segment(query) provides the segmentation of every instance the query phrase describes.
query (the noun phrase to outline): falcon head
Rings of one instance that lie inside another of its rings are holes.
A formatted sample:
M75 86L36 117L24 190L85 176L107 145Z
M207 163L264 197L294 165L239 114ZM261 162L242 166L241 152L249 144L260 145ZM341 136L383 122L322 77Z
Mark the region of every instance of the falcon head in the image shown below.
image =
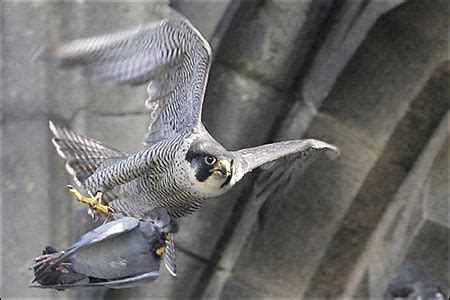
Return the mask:
M195 191L205 197L210 197L217 196L227 191L231 188L231 179L233 175L233 155L225 149L219 144L212 141L199 141L192 144L186 155L186 161L188 162L189 174L189 179Z

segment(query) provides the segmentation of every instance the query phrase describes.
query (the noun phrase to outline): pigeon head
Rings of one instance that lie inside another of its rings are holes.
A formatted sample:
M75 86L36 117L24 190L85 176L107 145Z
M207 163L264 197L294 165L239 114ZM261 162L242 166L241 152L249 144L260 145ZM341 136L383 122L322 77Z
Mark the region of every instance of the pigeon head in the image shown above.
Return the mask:
M178 228L179 228L178 224L175 220L170 217L166 210L167 209L157 207L151 210L144 215L143 220L145 222L151 223L153 225L159 228L160 231L164 233L174 233L178 232Z

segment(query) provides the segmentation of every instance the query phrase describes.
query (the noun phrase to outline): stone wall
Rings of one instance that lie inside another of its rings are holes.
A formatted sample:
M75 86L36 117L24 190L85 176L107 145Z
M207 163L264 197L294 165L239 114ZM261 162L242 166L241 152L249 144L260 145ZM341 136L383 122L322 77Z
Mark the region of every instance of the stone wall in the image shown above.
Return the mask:
M7 1L2 4L2 103L1 107L2 147L2 285L1 296L6 298L47 297L69 298L176 297L252 298L273 297L306 298L379 298L402 264L412 263L424 268L449 295L449 251L448 126L450 63L448 57L448 22L446 1L328 1L211 1L202 3L178 0L155 3L133 2L107 3L16 3ZM65 186L72 181L50 142L49 118L121 150L132 152L143 148L142 140L148 124L143 104L146 94L144 87L116 87L91 83L75 71L68 72L42 62L30 62L31 53L40 46L130 26L158 19L158 6L169 5L176 8L190 19L212 44L214 58L204 106L203 120L210 133L226 147L232 150L273 141L306 137L319 138L340 146L343 154L336 160L319 159L303 173L293 174L289 185L272 185L266 194L257 193L265 185L263 172L254 172L227 194L212 200L198 212L181 220L181 232L177 235L178 275L175 279L162 270L160 279L150 285L124 290L84 290L57 292L27 289L32 274L25 269L48 241L61 249L94 225L83 208L68 195Z

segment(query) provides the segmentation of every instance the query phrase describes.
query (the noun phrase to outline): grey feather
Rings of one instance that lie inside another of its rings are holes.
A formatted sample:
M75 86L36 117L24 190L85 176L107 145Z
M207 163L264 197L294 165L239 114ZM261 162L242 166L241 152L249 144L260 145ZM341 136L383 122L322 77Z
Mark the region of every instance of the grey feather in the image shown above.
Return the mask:
M99 282L74 283L70 284L63 284L43 285L35 283L28 286L34 288L47 289L51 289L62 290L72 288L98 287L115 288L128 288L133 287L147 283L156 280L159 276L159 271L153 271L142 274L121 279Z
M391 280L384 294L384 299L424 299L441 300L448 299L437 284L426 271L414 265L406 265L401 267L396 277Z
M283 161L288 164L300 159L304 163L313 158L315 153L322 152L326 153L329 158L334 159L339 155L340 151L336 146L314 139L307 139L303 140L295 140L263 145L256 147L244 149L233 152L237 161L235 169L234 180L238 181L247 173L258 167L264 167L267 169L274 166L277 159L285 158L277 163L281 163Z
M67 161L68 168L91 195L97 191L103 191L110 207L115 211L139 218L153 208L164 207L172 217L182 217L198 209L206 199L225 193L247 173L260 166L269 167L271 163L280 173L286 165L291 172L292 166L281 162L295 160L297 166L306 166L307 160L312 162L313 153L323 151L333 156L339 152L335 146L316 140L304 140L284 142L231 152L227 150L211 137L201 122L201 110L211 62L211 50L208 43L189 21L172 10L169 17L161 21L114 33L75 41L63 44L48 53L63 66L81 66L87 76L94 80L125 84L136 84L148 79L146 106L150 113L149 130L145 138L148 149L130 155L117 153L104 146L96 146L90 155L84 155L87 149L83 139L73 138L69 148L63 142L55 143L59 152ZM216 163L224 163L216 169L203 165L206 157L214 157ZM90 140L88 144L102 145ZM101 151L109 151L107 156ZM98 155L98 147L102 148Z
M189 127L200 127L201 111L211 60L211 50L208 43L191 23L172 9L167 19L115 33L89 38L76 40L56 47L48 51L48 56L63 66L80 66L84 68L83 74L95 81L134 85L150 81L146 106L151 115L149 129L145 139L145 144L150 145L157 141L179 133Z
M121 159L127 156L126 153L105 145L95 140L91 139L50 121L49 123L49 127L54 136L52 140L53 144L57 150L58 154L66 160L66 169L73 177L78 186L82 186L82 183L89 177L105 162L109 160ZM112 189L104 192L103 200L107 203L111 202L117 198L119 191ZM92 195L95 191L90 191Z
M178 228L164 210L157 209L150 212L141 220L129 217L123 217L103 225L83 235L81 239L65 250L52 254L51 258L39 268L35 268L35 281L39 282L42 287L48 286L60 289L68 287L91 286L101 285L121 287L139 283L143 280L155 279L158 275L161 258L155 254L156 249L166 244L166 235L176 232Z
M176 257L175 246L173 237L170 233L168 236L168 240L166 242L166 249L163 258L165 267L169 272L171 275L176 276Z
M35 274L35 280L39 280L48 273L51 268L58 265L76 252L84 248L124 233L129 231L135 229L140 222L136 218L125 217L105 224L87 233L81 237L79 241L78 241L61 253L61 255L55 260L45 268L43 268Z

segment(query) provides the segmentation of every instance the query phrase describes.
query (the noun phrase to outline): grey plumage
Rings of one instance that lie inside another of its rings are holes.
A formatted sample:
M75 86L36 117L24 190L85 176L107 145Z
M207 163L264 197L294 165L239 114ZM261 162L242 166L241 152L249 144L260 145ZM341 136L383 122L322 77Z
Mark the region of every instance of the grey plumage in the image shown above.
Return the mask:
M113 210L139 218L153 207L165 207L171 216L180 217L198 209L205 199L225 193L247 173L258 167L283 157L302 164L304 160L298 158L311 157L313 152L326 152L336 156L340 152L335 146L313 139L284 142L236 151L228 151L212 138L201 122L201 112L211 61L211 49L207 42L189 21L174 11L170 11L168 19L116 33L70 42L49 51L49 56L64 67L81 66L86 76L96 81L123 84L136 84L148 81L146 106L150 115L149 130L144 140L148 148L134 154L126 154L51 123L50 127L55 136L53 141L60 155L67 160L67 169L92 196L97 191L104 191L104 198Z
M34 267L35 275L33 282L37 281L39 284L32 287L63 289L72 287L103 286L121 288L145 283L156 279L159 275L161 257L156 253L159 248L166 245L166 235L177 232L178 226L163 209L154 209L145 215L142 221L131 217L122 217L114 221L109 222L83 235L79 240L63 251L59 252L47 245L42 257L35 259L37 266ZM174 253L169 253L170 259L174 263Z
M391 280L384 294L384 299L414 299L418 300L422 299L437 300L442 300L447 299L447 296L443 293L439 287L423 269L413 265L407 265L401 267L396 277Z

